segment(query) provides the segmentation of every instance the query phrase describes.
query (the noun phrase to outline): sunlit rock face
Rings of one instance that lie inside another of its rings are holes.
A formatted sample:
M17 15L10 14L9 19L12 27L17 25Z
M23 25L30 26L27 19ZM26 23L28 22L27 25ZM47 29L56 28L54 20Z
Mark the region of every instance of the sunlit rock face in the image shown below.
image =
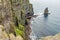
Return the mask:
M3 21L4 22L0 23L4 25L6 22L7 19L7 22L12 21L16 22L15 21L15 17L17 17L19 24L21 19L24 21L25 17L26 14L29 13L31 14L29 15L33 15L33 8L32 4L29 3L29 0L0 0L0 14L1 18L0 16L0 22L1 22L2 19ZM22 21L22 23L23 23L23 22ZM5 21L4 21L4 20L5 20Z
M9 0L1 0L1 4L3 5L0 5L1 9L0 7L0 23L2 26L3 24L6 29L6 32L8 32L10 28L10 24L8 23L10 23L12 18L11 19L12 15L11 12L12 14L11 9L11 4Z
M60 34L55 34L57 35L53 36L42 37L40 40L60 40Z
M24 39L20 36L15 36L13 33L9 34L6 33L4 26L0 25L0 40L22 40Z
M27 18L26 19L26 14L29 13L31 17L32 14L33 16L33 8L32 4L29 3L29 0L0 0L0 25L3 25L5 29L5 32L9 34L10 33L15 33L15 32L14 28L17 27L19 27L19 24L23 25L25 29L23 32L24 32L26 37L24 37L28 39L26 40L28 40L30 34L30 30L31 30L29 25L25 25L25 21ZM26 26L26 27L25 28L25 26ZM28 30L28 31L27 32L27 30ZM29 35L26 35L27 34Z

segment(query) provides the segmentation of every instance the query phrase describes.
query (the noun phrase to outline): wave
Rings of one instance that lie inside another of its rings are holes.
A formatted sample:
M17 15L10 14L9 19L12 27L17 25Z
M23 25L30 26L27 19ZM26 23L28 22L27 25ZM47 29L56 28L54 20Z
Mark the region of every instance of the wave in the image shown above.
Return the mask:
M43 13L44 12L39 12L37 13L33 15L42 15Z
M34 33L33 31L30 36L31 40L37 40L37 37Z
M42 17L43 16L43 12L39 12L33 15L39 15L35 18Z
M37 37L33 31L32 31L30 35L31 40L37 40ZM39 12L39 13L33 15L39 15L36 17L40 17L44 14L42 13ZM32 18L31 23L32 25L33 23L33 22L35 19L36 18ZM30 24L30 26L31 26L31 25ZM32 27L31 28L32 30Z

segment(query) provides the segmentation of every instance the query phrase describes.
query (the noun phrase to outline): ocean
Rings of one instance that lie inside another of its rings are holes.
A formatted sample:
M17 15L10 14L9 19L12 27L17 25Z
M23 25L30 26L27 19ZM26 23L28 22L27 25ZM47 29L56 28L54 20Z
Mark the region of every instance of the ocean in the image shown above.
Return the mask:
M35 15L39 15L35 18L32 18L31 21L31 26L30 24L32 31L30 36L32 40L36 40L42 37L51 36L52 34L52 36L56 34L60 33L60 1L58 0L31 0L29 1L33 4L34 12ZM44 11L47 6L49 10L49 14L50 13L47 17L44 17Z

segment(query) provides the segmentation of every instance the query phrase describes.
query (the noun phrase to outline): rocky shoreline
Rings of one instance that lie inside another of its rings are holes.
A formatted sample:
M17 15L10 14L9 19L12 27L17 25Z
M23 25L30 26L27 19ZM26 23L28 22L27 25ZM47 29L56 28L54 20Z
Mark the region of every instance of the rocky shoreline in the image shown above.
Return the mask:
M40 39L38 40L60 40L60 33L58 34L54 35L56 36L51 36L43 37Z

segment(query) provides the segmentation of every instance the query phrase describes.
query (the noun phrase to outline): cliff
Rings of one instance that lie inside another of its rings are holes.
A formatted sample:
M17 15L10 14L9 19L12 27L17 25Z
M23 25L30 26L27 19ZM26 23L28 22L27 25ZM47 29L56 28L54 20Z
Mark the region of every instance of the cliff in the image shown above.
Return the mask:
M15 36L12 32L11 34L7 34L4 27L1 25L0 26L0 40L22 40L24 39L20 36Z
M29 0L0 0L0 25L3 25L5 29L5 32L8 34L13 33L13 35L17 36L18 35L22 36L24 39L25 40L29 40L29 36L31 31L31 29L29 25L30 22L28 22L29 18L28 20L27 17L32 16L34 14L33 9L32 3L31 5L29 2ZM27 15L28 14L30 15ZM27 32L27 30L28 30L28 31Z

